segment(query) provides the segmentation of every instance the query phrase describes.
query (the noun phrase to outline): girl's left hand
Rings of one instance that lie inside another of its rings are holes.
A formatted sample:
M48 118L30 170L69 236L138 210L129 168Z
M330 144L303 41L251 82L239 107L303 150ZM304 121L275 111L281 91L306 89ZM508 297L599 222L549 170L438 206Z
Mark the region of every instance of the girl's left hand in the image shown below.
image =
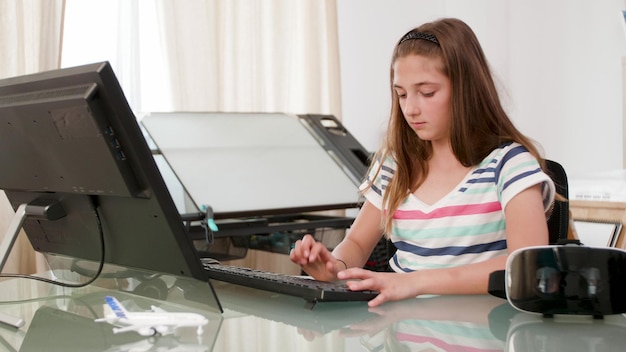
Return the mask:
M414 280L408 274L385 272L376 272L359 268L351 268L338 273L339 280L346 280L346 284L352 291L371 290L380 292L376 297L368 302L368 307L375 307L387 301L393 301L416 297L417 293L414 287L406 280Z

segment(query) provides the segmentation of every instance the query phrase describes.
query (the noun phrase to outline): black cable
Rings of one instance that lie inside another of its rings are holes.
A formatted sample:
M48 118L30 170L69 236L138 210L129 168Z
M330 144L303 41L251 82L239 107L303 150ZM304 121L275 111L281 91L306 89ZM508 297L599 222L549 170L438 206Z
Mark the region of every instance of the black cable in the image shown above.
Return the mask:
M9 278L21 278L39 281L69 288L81 288L89 285L99 278L103 270L105 262L105 248L104 233L98 207L95 203L95 197L90 197L91 201L94 206L94 213L100 236L101 254L98 268L95 275L90 279L83 283L75 284L58 281L37 276L21 274L0 274L0 278L4 277Z

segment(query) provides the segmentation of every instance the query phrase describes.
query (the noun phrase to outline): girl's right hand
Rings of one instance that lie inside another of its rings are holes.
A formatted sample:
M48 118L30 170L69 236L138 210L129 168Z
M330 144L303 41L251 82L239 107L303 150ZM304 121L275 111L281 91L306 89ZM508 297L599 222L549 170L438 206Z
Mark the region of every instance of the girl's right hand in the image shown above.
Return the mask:
M321 281L338 281L337 273L342 270L346 269L344 264L335 259L325 245L317 241L310 235L306 235L300 240L296 241L294 247L290 253L290 257L291 261L301 266L302 270L314 278Z

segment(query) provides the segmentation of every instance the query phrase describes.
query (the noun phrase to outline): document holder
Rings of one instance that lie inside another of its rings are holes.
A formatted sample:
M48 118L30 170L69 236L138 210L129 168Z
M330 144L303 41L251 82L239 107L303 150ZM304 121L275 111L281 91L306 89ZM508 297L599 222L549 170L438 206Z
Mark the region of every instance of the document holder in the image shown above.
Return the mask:
M167 112L154 112L144 115L141 121L153 146L153 153L181 213L188 222L189 233L199 251L217 259L233 259L245 256L247 247L288 254L292 243L308 232L313 235L333 231L343 232L354 220L350 217L320 214L321 211L345 210L358 207L361 201L358 189L369 164L369 153L333 115L293 115L278 113ZM202 224L207 217L208 209L220 231L212 231Z

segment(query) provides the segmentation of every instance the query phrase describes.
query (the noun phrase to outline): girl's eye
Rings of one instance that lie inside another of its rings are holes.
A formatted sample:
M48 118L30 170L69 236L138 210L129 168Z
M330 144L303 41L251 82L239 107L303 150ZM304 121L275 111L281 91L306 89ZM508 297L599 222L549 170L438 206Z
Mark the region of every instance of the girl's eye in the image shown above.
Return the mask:
M432 92L426 92L420 93L425 97L430 97L434 96L435 92L434 91Z

